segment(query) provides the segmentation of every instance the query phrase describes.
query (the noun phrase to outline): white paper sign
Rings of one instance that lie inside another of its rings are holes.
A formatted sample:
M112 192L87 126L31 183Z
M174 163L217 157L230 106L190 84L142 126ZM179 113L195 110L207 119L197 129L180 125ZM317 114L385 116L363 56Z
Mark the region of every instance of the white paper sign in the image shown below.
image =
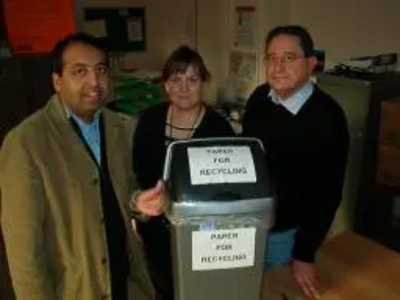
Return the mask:
M104 20L94 20L90 21L86 21L84 24L84 32L88 33L98 38L102 38L107 36L106 23Z
M255 42L256 40L255 35L257 22L256 17L256 6L236 6L235 11L235 17L234 40L234 46L238 48L253 50L255 47Z
M255 240L256 228L252 227L253 228L243 228L223 230L203 231L196 231L192 233L192 267L193 271L208 270L237 268L250 267L254 265L255 247Z
M253 158L249 147L245 146L216 146L214 147L188 148L188 153L191 181L191 185L228 183L243 183L256 182L256 173Z
M127 19L128 36L128 40L131 42L139 42L143 41L144 37L143 36L143 20L139 18L133 18L128 20Z

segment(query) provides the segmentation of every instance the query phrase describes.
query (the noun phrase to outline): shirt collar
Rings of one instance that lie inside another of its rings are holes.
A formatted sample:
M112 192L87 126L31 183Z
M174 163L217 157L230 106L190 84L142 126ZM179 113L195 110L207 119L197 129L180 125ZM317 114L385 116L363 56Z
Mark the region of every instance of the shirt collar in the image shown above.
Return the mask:
M83 130L86 128L94 127L98 127L101 111L102 110L97 111L94 116L93 121L94 122L88 123L84 122L81 118L74 113L72 109L64 104L63 104L68 118L72 118L78 125L81 130Z
M282 105L284 107L291 113L295 115L299 112L302 107L306 102L313 92L314 90L314 86L312 82L308 81L306 84L291 96L288 98L284 100L280 100L273 89L270 89L269 93L268 95L272 102L276 104Z

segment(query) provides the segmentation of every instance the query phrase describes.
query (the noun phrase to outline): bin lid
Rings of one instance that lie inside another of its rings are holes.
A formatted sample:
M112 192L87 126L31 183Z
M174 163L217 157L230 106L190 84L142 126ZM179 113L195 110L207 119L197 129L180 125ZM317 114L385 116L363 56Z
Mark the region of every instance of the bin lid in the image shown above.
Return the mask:
M218 138L196 139L172 142L168 147L166 156L163 176L169 193L170 201L190 203L195 202L230 202L253 199L271 198L273 193L265 160L264 150L260 140L253 138Z

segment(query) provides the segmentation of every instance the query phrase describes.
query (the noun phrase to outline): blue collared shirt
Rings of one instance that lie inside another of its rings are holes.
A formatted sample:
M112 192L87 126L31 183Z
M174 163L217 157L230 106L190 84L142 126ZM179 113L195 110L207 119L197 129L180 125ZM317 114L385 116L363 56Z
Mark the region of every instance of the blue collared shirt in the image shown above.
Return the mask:
M269 95L268 95L272 102L276 103L274 104L279 104L286 108L286 109L294 115L296 115L300 110L314 91L314 84L310 81L304 85L304 86L291 96L288 98L284 100L279 99L273 89L270 90Z
M100 139L101 141L100 132L100 127L99 123L100 117L100 112L97 112L94 117L93 122L89 124L85 122L76 115L71 109L67 109L68 114L78 125L85 140L92 152L99 166L101 165L101 150Z

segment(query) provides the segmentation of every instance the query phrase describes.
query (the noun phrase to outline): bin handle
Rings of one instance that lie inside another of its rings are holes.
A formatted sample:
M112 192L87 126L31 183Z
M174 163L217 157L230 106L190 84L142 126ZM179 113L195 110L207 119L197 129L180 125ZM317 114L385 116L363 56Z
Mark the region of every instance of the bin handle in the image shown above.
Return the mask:
M212 196L212 200L217 201L229 201L242 200L242 196L236 193L228 192L222 192L215 194Z

